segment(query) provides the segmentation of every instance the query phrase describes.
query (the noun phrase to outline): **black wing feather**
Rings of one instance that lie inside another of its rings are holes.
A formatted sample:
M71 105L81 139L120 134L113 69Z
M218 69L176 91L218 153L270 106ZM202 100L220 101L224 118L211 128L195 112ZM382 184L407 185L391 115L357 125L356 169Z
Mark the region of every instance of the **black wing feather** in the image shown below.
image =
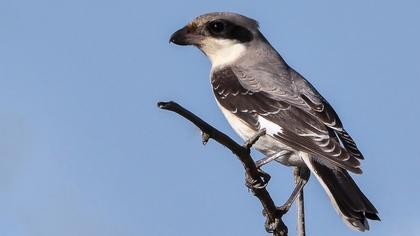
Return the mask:
M355 173L361 173L360 163L351 153L346 150L346 145L351 147L351 145L344 142L342 147L336 136L331 134L331 130L336 130L336 127L326 125L326 123L337 124L341 125L341 122L326 112L325 105L319 105L313 102L307 97L301 99L300 105L294 104L287 100L275 99L263 91L253 91L244 87L230 67L226 67L217 71L213 72L211 81L213 86L215 96L219 104L236 115L257 131L260 126L258 120L258 116L262 116L266 119L282 127L283 132L273 136L285 144L297 150L301 150L319 156L324 157L332 163ZM302 106L310 106L312 111L320 115L318 117L302 108Z

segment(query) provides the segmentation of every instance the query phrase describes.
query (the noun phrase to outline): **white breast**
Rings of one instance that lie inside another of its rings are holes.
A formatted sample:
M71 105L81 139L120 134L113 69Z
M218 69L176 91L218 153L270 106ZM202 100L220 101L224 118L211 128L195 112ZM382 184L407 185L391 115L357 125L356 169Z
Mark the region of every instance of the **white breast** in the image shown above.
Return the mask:
M220 105L216 100L217 103L219 107L222 111L225 117L231 126L234 130L243 140L247 140L253 136L256 132L256 131L249 127L246 123L231 112Z

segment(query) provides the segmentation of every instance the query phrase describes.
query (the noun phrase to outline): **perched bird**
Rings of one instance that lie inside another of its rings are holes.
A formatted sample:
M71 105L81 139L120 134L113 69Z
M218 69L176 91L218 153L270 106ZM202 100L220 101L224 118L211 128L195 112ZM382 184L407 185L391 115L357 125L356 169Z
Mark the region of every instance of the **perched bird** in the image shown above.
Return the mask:
M216 12L200 16L171 36L170 42L180 45L193 45L200 49L210 59L212 66L210 74L211 82L217 103L229 123L242 139L247 140L260 130L265 128L266 132L253 146L268 157L275 156L276 161L288 166L296 166L302 168L301 179L298 190L302 189L311 172L317 178L327 193L336 210L350 228L360 231L369 230L368 219L379 220L377 210L361 191L347 171L362 174L359 160L364 159L353 140L343 127L342 123L333 108L305 78L288 65L262 34L256 21L236 13ZM295 198L295 194L289 203L287 209Z

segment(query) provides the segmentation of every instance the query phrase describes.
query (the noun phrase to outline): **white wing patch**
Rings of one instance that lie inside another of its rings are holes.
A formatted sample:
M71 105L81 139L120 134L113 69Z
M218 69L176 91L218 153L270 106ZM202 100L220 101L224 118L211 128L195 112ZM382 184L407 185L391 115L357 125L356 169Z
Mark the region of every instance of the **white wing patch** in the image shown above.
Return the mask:
M268 120L262 116L258 116L258 121L259 123L261 128L265 128L267 133L267 134L272 135L280 133L283 133L283 128L273 122L272 122Z

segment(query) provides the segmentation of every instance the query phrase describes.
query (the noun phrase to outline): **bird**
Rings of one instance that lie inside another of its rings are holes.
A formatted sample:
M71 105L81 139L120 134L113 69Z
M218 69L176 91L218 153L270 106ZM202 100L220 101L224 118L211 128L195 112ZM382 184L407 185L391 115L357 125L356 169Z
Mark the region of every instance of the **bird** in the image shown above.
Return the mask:
M345 223L353 230L362 231L370 230L368 220L380 220L377 210L359 188L349 173L361 174L360 160L364 159L354 140L344 128L337 114L325 98L300 74L287 64L261 32L257 21L243 15L230 12L213 12L198 16L185 26L173 33L169 41L178 45L191 45L196 47L208 57L211 63L210 80L216 103L235 132L244 140L248 140L261 130L265 129L265 133L253 146L268 158L274 157L277 162L290 167L300 168L300 180L296 190L302 190L309 178L310 174L314 175L326 192L334 207ZM285 207L286 212L299 191L294 191Z

